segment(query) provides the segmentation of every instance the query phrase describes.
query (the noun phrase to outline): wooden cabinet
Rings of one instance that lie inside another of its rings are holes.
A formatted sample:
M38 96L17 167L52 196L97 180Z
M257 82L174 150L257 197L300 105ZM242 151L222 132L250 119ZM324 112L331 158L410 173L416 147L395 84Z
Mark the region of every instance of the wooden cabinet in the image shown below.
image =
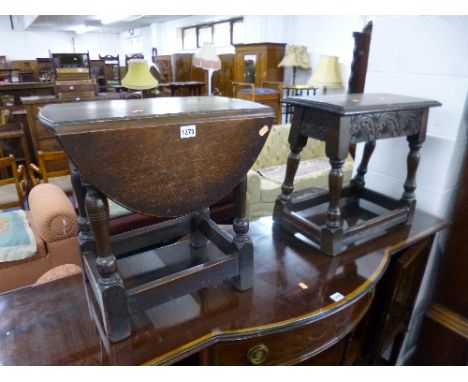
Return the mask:
M343 359L347 358L347 351L346 346L342 346L346 340L334 349L333 345L345 338L359 322L367 310L372 300L373 294L368 293L354 303L328 316L326 320L320 320L295 328L286 328L277 333L250 338L239 341L221 341L210 348L208 357L210 365L238 365L242 366L257 365L295 365L306 361L309 364L321 364L322 349L330 349L330 353L325 360L327 365L340 365Z
M199 81L207 83L206 75L206 71L200 68L198 68L192 65L192 60L193 54L189 53L173 54L172 57L172 66L174 70L173 75L174 78L173 81L178 82L195 81ZM186 96L190 95L188 89L181 89L177 92L177 96Z
M263 87L263 82L283 82L284 71L282 67L278 67L279 63L284 56L286 43L257 43L253 44L235 44L235 75L234 80L240 82L254 83L256 87Z
M377 287L375 302L370 312L368 326L366 330L361 362L365 364L382 364L395 365L406 333L410 322L411 316L416 300L432 246L434 235L431 235L411 246L394 252L388 269ZM389 357L383 357L388 351Z
M169 82L173 81L172 59L172 55L159 55L156 59L157 64L160 72L161 78L161 82Z
M232 82L234 78L235 54L220 54L219 57L221 61L221 69L214 72L212 80L213 86L213 90L219 91L219 95L227 97L233 97Z
M94 80L98 87L99 92L107 92L107 78L109 77L108 70L105 60L99 60L90 60L90 66L91 76L93 80Z
M281 108L280 101L282 90L265 89L268 83L275 83L279 85L283 82L283 78L284 72L282 67L278 67L279 63L284 56L286 44L280 43L256 43L254 44L239 44L235 45L235 59L234 82L246 84L251 84L255 87L252 91L245 89L234 90L234 97L243 99L247 99L264 104L273 108L276 116L276 123L281 123Z
M112 344L105 337L102 330L96 330L96 322L100 326L99 312L95 304L89 304L83 287L91 294L88 283L83 284L82 275L76 275L30 288L22 288L0 296L0 312L4 332L11 332L11 339L0 346L0 359L4 365L73 365L197 364L210 365L261 365L284 364L317 365L352 365L360 347L360 339L366 339L361 324L368 320L365 314L369 306L385 306L380 317L386 317L392 306L412 305L405 302L407 286L417 274L402 272L409 277L396 277L402 269L417 269L435 233L446 226L446 222L417 211L411 226L395 228L383 236L366 244L350 248L347 252L335 257L323 256L305 241L287 237L272 229L271 220L261 219L252 222L249 231L255 248L254 285L250 291L238 292L228 283L223 283L132 314L132 321L135 325L135 334L130 340ZM395 291L389 290L383 294L375 291L376 286L381 290L396 281ZM371 339L382 338L379 332L367 332ZM330 297L338 292L343 296L336 301ZM387 295L396 296L387 300Z
M449 231L445 245L442 250L438 275L435 282L433 298L423 321L413 363L419 365L455 365L466 366L468 362L468 281L467 273L468 265L468 243L466 239L468 235L468 227L466 223L468 219L468 150L465 150L464 164L460 168L460 175L458 189L453 211L453 221Z

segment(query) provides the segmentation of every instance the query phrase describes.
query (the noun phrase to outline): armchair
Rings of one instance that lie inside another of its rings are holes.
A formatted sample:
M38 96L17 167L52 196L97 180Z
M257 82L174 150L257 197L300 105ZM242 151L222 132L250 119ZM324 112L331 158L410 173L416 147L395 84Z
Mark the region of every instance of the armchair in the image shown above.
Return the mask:
M247 213L250 219L271 215L274 207L275 201L280 192L285 173L287 159L290 152L288 140L290 124L273 125L269 136L259 156L248 173L247 200ZM325 143L314 139L309 139L307 144L301 152L301 161L294 182L295 191L310 187L328 188L329 161L325 154ZM349 155L343 167L344 177L344 185L350 181L354 162Z
M0 293L13 289L33 284L44 274L52 269L65 264L73 264L81 267L81 262L77 240L77 225L75 212L68 198L58 186L51 184L40 184L32 189L29 195L29 204L30 210L26 212L26 221L34 236L37 245L36 252L29 257L16 260L10 254L7 261L0 261ZM0 243L7 243L8 230L1 239Z

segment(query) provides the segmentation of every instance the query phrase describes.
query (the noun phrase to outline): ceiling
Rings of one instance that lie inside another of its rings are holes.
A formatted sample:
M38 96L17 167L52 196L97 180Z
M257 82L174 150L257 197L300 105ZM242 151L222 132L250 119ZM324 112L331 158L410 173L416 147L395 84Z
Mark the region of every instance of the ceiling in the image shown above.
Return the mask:
M121 18L113 22L110 19L106 21L106 16L90 15L37 15L26 28L26 30L36 31L40 30L57 31L74 31L78 33L91 32L122 33L122 32L147 26L153 23L159 23L182 18L189 16L187 15L140 15L112 16L114 19Z

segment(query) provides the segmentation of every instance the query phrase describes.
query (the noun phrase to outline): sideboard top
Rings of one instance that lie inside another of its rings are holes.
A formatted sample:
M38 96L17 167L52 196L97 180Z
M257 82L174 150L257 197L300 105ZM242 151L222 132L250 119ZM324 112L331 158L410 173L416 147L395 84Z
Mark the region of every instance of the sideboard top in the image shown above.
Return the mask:
M249 101L215 96L200 96L198 97L167 97L143 99L96 101L75 103L53 104L43 107L39 114L39 121L49 128L54 134L59 135L70 133L74 133L121 129L130 127L128 123L114 123L159 119L167 122L166 118L176 117L180 119L186 117L190 119L196 116L203 116L209 119L214 118L219 119L224 117L247 118L255 116L269 117L274 115L272 109L267 106ZM109 125L104 122L114 122Z
M359 94L349 94L329 95L302 97L290 97L283 100L284 103L301 106L305 106L311 108L330 112L341 115L348 115L386 111L390 111L427 108L441 106L440 102L433 100L385 93L367 94Z

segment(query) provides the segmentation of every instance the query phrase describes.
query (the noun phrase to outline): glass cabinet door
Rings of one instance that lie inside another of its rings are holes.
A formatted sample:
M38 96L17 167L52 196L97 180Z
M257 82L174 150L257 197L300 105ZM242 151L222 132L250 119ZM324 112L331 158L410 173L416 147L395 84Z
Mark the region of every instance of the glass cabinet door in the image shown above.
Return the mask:
M256 77L256 70L257 56L254 54L248 54L244 55L244 72L243 76L244 78L244 82L249 83L255 83Z

